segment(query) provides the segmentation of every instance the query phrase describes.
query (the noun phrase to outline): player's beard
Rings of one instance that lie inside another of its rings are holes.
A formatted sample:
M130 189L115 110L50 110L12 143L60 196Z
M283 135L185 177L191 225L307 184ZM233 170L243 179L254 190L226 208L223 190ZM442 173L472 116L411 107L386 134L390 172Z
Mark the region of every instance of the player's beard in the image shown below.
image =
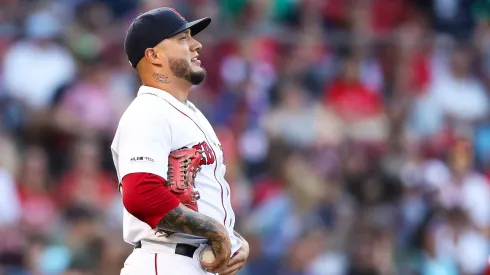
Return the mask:
M204 79L206 75L206 71L202 68L198 71L193 71L191 66L187 60L185 59L169 59L169 67L173 75L179 78L182 78L189 81L192 85L197 85L201 83Z

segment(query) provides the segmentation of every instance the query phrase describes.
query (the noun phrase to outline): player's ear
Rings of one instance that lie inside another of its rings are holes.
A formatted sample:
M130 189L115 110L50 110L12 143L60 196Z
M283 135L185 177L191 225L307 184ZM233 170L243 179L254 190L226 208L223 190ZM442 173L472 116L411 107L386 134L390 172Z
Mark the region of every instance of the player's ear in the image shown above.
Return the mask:
M158 65L158 66L162 65L165 57L160 48L155 47L153 48L147 48L145 51L145 57L147 61L154 65Z

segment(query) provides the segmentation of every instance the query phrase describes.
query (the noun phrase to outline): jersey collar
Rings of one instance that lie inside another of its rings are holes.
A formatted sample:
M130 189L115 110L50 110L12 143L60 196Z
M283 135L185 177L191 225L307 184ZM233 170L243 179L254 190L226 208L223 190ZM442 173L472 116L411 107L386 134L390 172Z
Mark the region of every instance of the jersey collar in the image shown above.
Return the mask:
M190 109L190 108L170 94L164 90L148 86L142 85L139 90L137 95L148 94L154 95L166 101L174 107L189 116L194 116L195 112ZM192 106L195 110L195 106L189 101L188 101L189 105Z

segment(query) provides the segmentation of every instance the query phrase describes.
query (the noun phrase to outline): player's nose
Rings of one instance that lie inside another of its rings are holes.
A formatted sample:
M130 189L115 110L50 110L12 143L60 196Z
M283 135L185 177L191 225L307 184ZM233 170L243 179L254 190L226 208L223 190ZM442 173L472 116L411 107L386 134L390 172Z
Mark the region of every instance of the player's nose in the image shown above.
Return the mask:
M202 44L198 41L195 39L193 39L193 43L191 49L193 51L197 51L201 49L202 48Z

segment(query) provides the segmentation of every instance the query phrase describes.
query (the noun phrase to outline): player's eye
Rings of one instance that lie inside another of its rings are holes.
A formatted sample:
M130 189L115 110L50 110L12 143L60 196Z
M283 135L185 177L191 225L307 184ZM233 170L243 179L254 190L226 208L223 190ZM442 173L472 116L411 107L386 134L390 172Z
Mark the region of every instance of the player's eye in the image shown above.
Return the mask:
M181 36L181 40L183 40L187 39L187 36L183 36L182 38Z

